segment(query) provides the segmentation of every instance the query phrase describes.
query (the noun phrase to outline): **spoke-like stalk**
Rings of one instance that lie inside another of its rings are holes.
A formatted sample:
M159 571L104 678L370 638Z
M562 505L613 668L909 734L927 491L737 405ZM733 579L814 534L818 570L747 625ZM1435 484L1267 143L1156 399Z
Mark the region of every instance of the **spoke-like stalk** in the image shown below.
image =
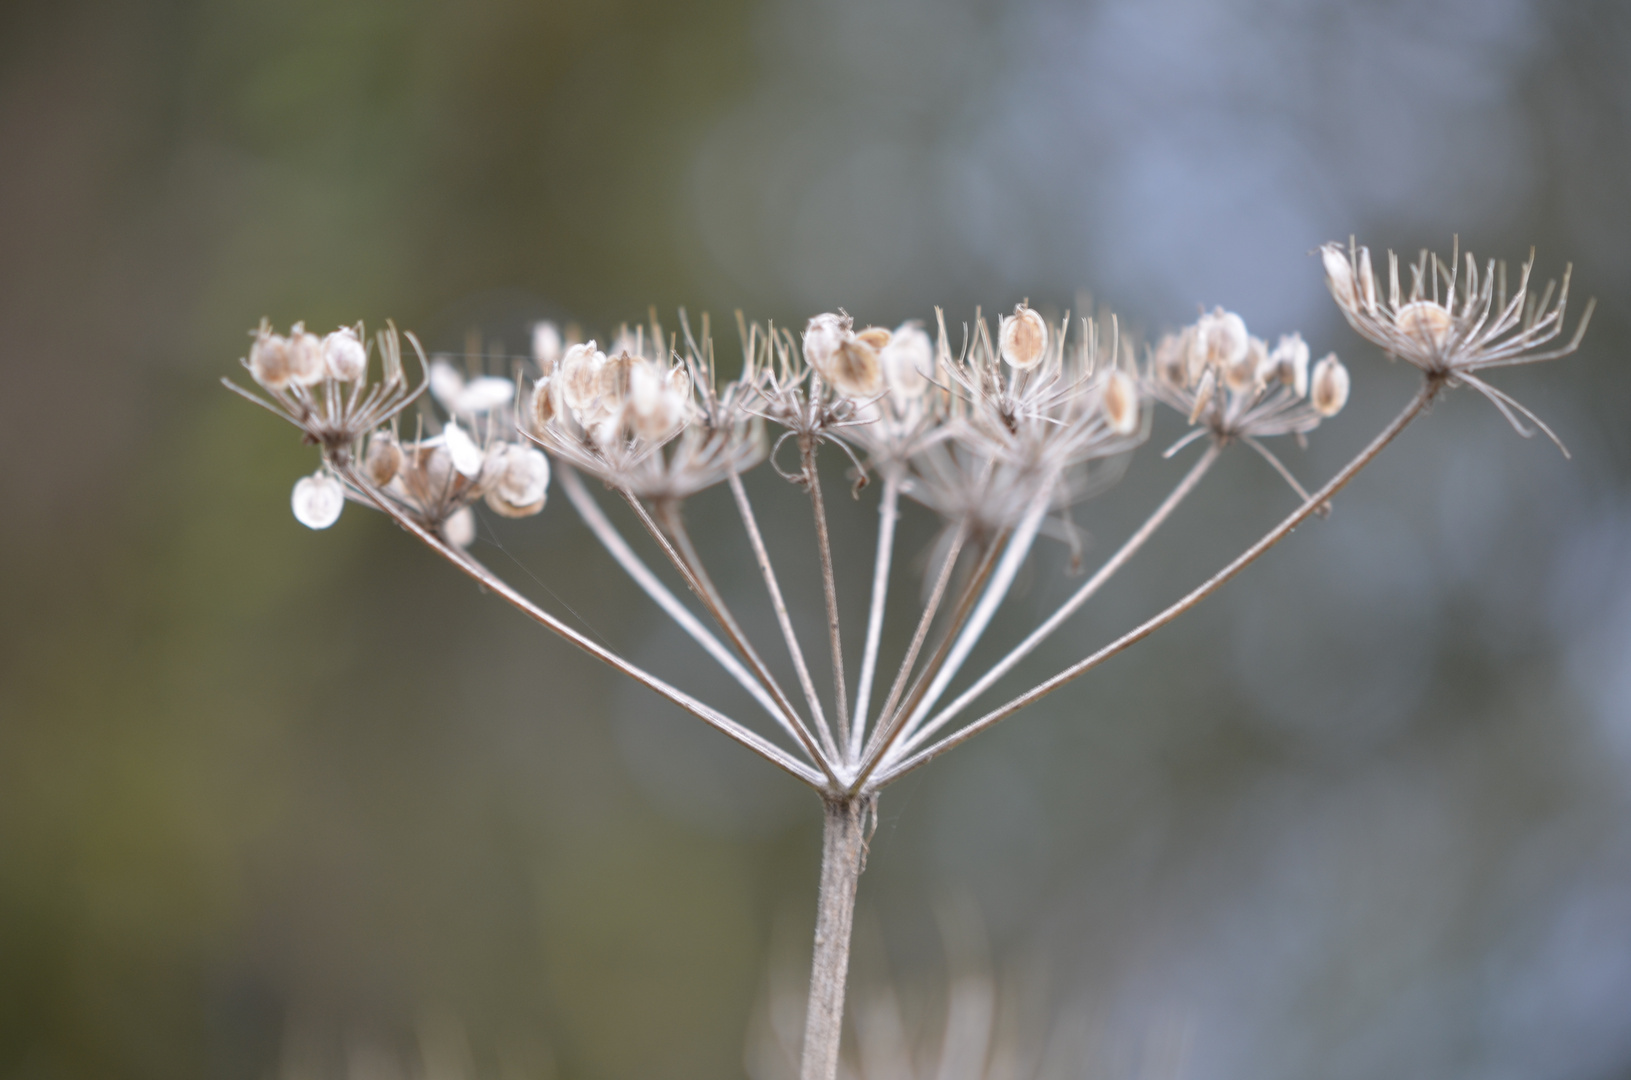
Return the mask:
M629 500L656 535L661 536L665 529L673 544L665 546L678 565L684 567L694 588L760 678L791 718L797 715L790 701L742 630L709 576L689 535L677 505L671 501L660 503L658 509L663 518L661 530L631 495ZM836 783L833 761L837 760L823 726L817 726L826 750L825 754L817 750L809 736L805 734L806 748L825 774Z
M1123 566L1132 558L1199 483L1220 455L1221 447L1214 442L1154 512L1095 573L1064 604L971 686L901 744L897 757L908 754L956 716L981 694L1034 650L1085 603Z
M998 553L1003 550L1004 536L999 536L986 545L953 610L939 644L912 682L904 701L897 707L893 706L897 694L892 692L890 706L881 715L880 726L864 759L860 770L851 782L850 789L852 793L861 791L874 771L878 768L904 729L906 719L913 714L927 687L940 669L996 564ZM896 682L896 691L910 668L903 668Z
M841 745L847 745L849 738L848 702L845 680L838 605L828 524L816 461L816 439L803 435L799 440L804 483L811 499L827 613L834 689L834 711L836 723L836 741Z
M797 719L788 717L765 688L662 582L629 546L583 484L575 469L563 463L557 465L557 479L585 523L620 566L646 593L651 599L731 675L804 750L807 737L796 730Z
M1028 556L1052 496L1054 477L1049 474L1009 540L1001 559L977 605L923 696L911 708L900 736L909 738L959 671L962 664L975 646L1007 594L1020 568Z
M1211 578L1165 610L1108 645L931 746L880 773L873 789L885 785L1031 704L1159 630L1212 594L1288 535L1336 494L1414 420L1445 385L1444 376L1429 375L1422 387L1398 415L1371 443L1297 510Z
M894 712L945 595L970 529L967 519L960 523L942 563L934 586L925 604L908 650L898 669L889 694L879 714L879 722L868 742L862 761L869 761L874 758L877 746L888 736L887 722Z
M822 867L807 1014L802 1053L801 1080L833 1080L837 1076L856 889L865 864L869 826L876 823L875 795L826 800Z
M879 512L880 518L867 634L851 723L849 757L853 763L860 760L870 706L870 697L877 663L886 604L896 525L898 519L899 477L892 469L885 477Z
M343 480L368 497L374 505L448 561L521 612L593 656L669 700L813 787L823 787L823 775L737 722L647 672L569 626L531 602L477 560L416 521L347 464L336 462L333 467Z
M828 754L835 763L841 759L798 640L772 564L748 496L739 476L733 473L729 481L742 520L758 564L797 676L807 700L816 729Z

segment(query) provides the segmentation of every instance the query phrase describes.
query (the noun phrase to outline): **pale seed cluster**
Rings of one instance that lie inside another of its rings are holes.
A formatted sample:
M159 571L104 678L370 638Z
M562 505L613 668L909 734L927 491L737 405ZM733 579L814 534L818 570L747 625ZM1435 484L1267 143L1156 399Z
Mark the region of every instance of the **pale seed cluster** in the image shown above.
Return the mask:
M1550 281L1538 297L1530 292L1533 252L1522 267L1516 289L1508 296L1506 263L1489 260L1482 269L1469 251L1462 260L1457 246L1446 261L1424 249L1409 270L1409 289L1402 289L1397 254L1388 252L1388 286L1384 296L1373 269L1370 250L1351 241L1346 247L1333 241L1320 248L1328 287L1351 327L1394 357L1402 359L1449 386L1470 385L1493 403L1518 432L1528 438L1538 428L1568 454L1553 432L1528 409L1475 374L1490 369L1552 360L1575 352L1588 324L1595 301L1589 302L1570 341L1553 345L1563 332L1572 267L1566 267L1560 286Z
M271 398L266 400L233 385L233 389L292 421L325 451L319 471L296 482L291 501L296 520L316 530L335 524L348 497L372 506L382 497L458 547L467 546L475 537L475 519L469 507L478 500L505 517L522 517L538 513L544 505L550 470L548 458L516 436L514 410L515 380L479 374L468 378L441 357L427 365L416 340L408 335L422 366L422 378L411 389L401 361L400 341L394 327L378 335L381 378L369 381L369 352L361 327L340 329L320 339L297 324L285 338L262 323L244 366ZM441 409L422 412L412 441L400 438L400 413L427 389Z
M650 328L620 329L608 355L593 340L559 349L559 336L552 324L540 324L535 333L535 360L539 373L532 386L526 436L564 462L597 476L609 485L648 498L680 499L753 467L766 455L762 421L744 406L755 382L751 374L717 391L711 343L706 334L700 347L686 330L686 352L682 355L653 317Z
M1151 393L1221 439L1307 433L1344 408L1349 392L1349 374L1333 352L1316 363L1310 372L1310 350L1299 334L1283 335L1271 350L1263 339L1250 335L1242 317L1219 307L1201 316L1195 323L1162 338L1150 355L1145 381Z
M1073 341L1068 316L1055 325L1024 302L993 324L977 313L954 350L942 315L933 338L918 321L859 329L843 311L814 316L797 341L785 330L742 324L744 364L737 378L721 383L706 322L699 342L682 316L683 336L667 336L654 316L648 326L621 327L606 350L593 340L567 342L553 322L534 327L531 367L508 376L462 371L444 357L425 363L422 384L409 388L394 328L379 335L381 378L368 380L370 352L359 325L318 337L297 324L286 338L261 325L244 366L272 400L255 399L292 420L326 451L324 466L295 486L295 517L315 529L333 525L347 496L371 502L360 481L460 547L475 536L470 507L479 500L501 516L524 517L542 510L549 478L549 455L636 497L676 501L752 468L768 455L767 420L794 436L841 446L859 469L893 477L906 495L977 536L1009 529L1035 508L1060 511L1105 481L1096 464L1123 455L1145 438L1148 398L1166 401L1220 441L1308 431L1341 409L1348 395L1348 373L1332 354L1310 368L1307 347L1297 335L1284 336L1273 349L1248 333L1240 316L1218 309L1160 342L1141 374L1113 319L1082 319ZM403 439L399 415L426 387L435 408L421 410L413 439Z

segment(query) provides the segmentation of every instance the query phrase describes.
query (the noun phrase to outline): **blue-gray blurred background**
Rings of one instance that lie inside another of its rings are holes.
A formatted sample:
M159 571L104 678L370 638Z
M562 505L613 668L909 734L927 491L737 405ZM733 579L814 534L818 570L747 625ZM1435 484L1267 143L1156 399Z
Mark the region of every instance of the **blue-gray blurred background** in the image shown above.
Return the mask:
M1336 318L1310 250L1353 233L1375 247L1463 246L1574 276L1598 315L1578 356L1497 379L1551 422L1575 455L1517 437L1483 400L1452 395L1365 474L1336 507L1190 617L1045 704L887 793L866 879L856 995L889 982L921 995L927 1035L947 978L939 911L976 911L993 979L1023 987L1036 1029L1078 1033L1058 1075L1219 1080L1307 1077L1613 1078L1631 1075L1631 89L1631 8L1614 0L1418 2L931 0L72 2L12 2L0 14L0 507L0 1076L26 1078L725 1077L739 1075L771 972L807 948L820 840L815 797L496 604L380 519L353 508L331 532L306 532L289 515L289 488L316 460L288 428L220 390L256 322L395 320L439 349L462 350L468 331L517 352L534 317L571 318L598 335L653 305L789 321L841 305L868 323L1094 296L1148 338L1223 303L1269 339L1293 328L1352 367L1353 403L1289 463L1309 482L1327 476L1403 402L1412 385ZM601 553L558 495L539 519L485 523L476 552L650 667L709 693L720 685ZM1177 596L1294 504L1261 461L1235 453L1146 555L1026 670L1043 675ZM1167 414L1120 486L1077 514L1104 552L1186 467L1155 453L1182 425ZM761 602L717 491L690 510L720 577L747 608ZM1011 639L1062 593L1062 552L1048 545L993 632ZM872 503L838 506L844 602L864 604ZM809 543L803 504L766 470L752 478L781 551ZM932 543L931 523L909 515L900 556L908 571ZM789 571L799 604L817 600L808 576Z

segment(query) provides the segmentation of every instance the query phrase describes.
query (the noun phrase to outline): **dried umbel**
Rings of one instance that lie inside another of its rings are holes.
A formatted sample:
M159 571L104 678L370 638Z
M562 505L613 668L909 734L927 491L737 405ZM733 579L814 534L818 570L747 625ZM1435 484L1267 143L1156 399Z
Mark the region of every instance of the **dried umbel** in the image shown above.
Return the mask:
M711 341L700 347L686 330L687 352L679 356L654 318L649 326L618 332L615 354L609 356L592 341L568 347L556 365L534 382L525 436L559 459L596 476L613 487L651 498L684 498L755 466L766 453L761 419L744 406L756 393L757 375L751 370L725 387L717 386Z
M368 348L361 327L344 327L320 339L297 324L287 337L276 334L263 321L244 366L269 396L268 400L227 382L228 387L296 424L324 451L325 467L298 482L292 495L292 512L301 523L318 530L337 522L347 497L373 506L384 502L461 548L474 540L476 523L469 506L480 501L507 517L529 516L542 510L549 477L548 458L519 439L512 404L518 392L516 381L482 373L462 374L443 356L427 363L414 337L407 335L421 363L423 378L411 385L402 367L399 336L393 327L377 336L382 372L377 382L368 379ZM420 414L417 437L404 443L397 432L399 416L428 387L439 409Z
M1572 268L1566 266L1560 285L1549 281L1538 297L1530 293L1533 251L1521 268L1515 290L1509 295L1506 263L1489 260L1482 269L1469 251L1463 261L1457 244L1446 261L1424 249L1409 270L1409 289L1402 289L1397 255L1388 252L1388 285L1385 298L1381 297L1368 248L1351 242L1346 247L1331 241L1320 248L1328 286L1349 324L1370 341L1449 387L1469 385L1490 401L1519 433L1530 438L1538 428L1567 454L1559 438L1528 409L1478 375L1489 369L1548 361L1571 354L1579 347L1595 302L1589 302L1570 339L1558 343L1564 331Z
M249 356L239 362L268 396L264 398L224 379L228 388L297 425L311 441L334 453L345 452L375 428L388 423L424 390L424 380L411 386L402 364L400 337L393 326L377 335L382 377L372 382L367 378L368 351L362 325L340 329L321 340L296 323L288 337L275 334L265 319L254 333ZM406 335L424 369L425 359L416 339Z
M1208 436L1219 442L1241 441L1267 460L1302 498L1307 494L1284 463L1258 440L1291 433L1301 443L1307 433L1340 411L1347 399L1348 373L1333 353L1317 363L1311 392L1308 347L1299 334L1282 335L1271 350L1264 341L1250 334L1240 315L1217 308L1179 332L1164 336L1149 356L1143 382L1156 398L1184 414L1194 430L1165 451L1169 457L1196 439Z
M1400 295L1394 259L1387 299L1381 300L1366 248L1321 249L1332 293L1355 328L1423 372L1419 392L1344 468L1310 494L1260 441L1276 435L1304 438L1346 406L1351 376L1333 354L1311 364L1309 346L1295 333L1269 344L1220 307L1164 338L1138 362L1113 317L1052 320L1024 303L993 324L978 312L954 340L939 312L932 337L919 322L859 328L845 311L816 314L800 333L738 320L743 355L739 375L721 379L708 323L669 336L657 322L617 330L606 350L540 323L532 337L532 363L503 376L438 356L414 386L403 375L396 332L378 335L382 374L372 380L361 327L319 338L297 325L284 337L261 325L245 365L267 396L237 390L294 423L321 449L321 468L298 483L291 501L298 520L316 529L334 525L346 498L376 507L505 601L818 791L826 814L821 897L802 1055L805 1080L834 1080L855 889L882 789L1073 680L1190 610L1317 512L1443 391L1464 383L1481 390L1516 424L1520 407L1474 375L1488 367L1550 359L1574 349L1580 334L1558 349L1566 289L1528 301L1528 267L1510 301L1499 270L1457 272L1423 256L1408 295ZM481 506L505 518L540 513L553 481L634 582L748 693L768 724L731 717L632 664L510 587L471 552ZM1177 512L1226 449L1243 442L1264 456L1297 492L1297 509L1179 601L1027 690L969 720L968 711L1089 601ZM1073 568L1085 561L1075 505L1114 481L1154 423L1151 399L1170 405L1193 429L1166 453L1203 439L1207 447L1148 516L1055 610L951 693L1039 542L1063 541ZM765 460L808 495L832 689L818 687L742 477ZM685 527L688 499L714 484L728 487L798 684L786 689L737 620ZM880 481L879 518L865 635L852 693L819 455L837 450L851 468L857 496L870 477ZM915 631L885 671L882 630L895 574L896 525L913 501L937 517L938 535L922 566ZM582 472L614 491L685 584L690 600L676 596L611 522ZM431 391L407 438L401 411L428 385Z

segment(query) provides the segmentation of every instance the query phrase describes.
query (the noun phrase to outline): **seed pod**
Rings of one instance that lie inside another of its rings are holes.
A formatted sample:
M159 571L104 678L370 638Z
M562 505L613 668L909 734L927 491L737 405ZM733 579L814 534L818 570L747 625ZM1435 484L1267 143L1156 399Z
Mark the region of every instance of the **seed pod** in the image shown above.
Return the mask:
M808 323L802 339L803 351L806 364L820 372L829 365L834 353L850 335L852 321L848 316L831 313L824 313L811 318Z
M474 478L480 474L485 456L484 452L464 430L455 422L450 421L443 430L443 440L454 469L466 478Z
M875 350L881 350L888 345L892 336L890 331L886 328L878 327L869 327L854 335L860 340L866 343Z
M549 459L537 449L506 443L491 456L496 466L485 497L487 505L501 515L513 518L530 516L539 512L545 504L550 473Z
M1121 437L1130 435L1138 430L1140 415L1139 395L1137 382L1125 372L1118 369L1110 372L1101 392L1101 407L1112 431Z
M339 480L321 468L317 473L300 479L294 487L291 500L292 509L297 521L311 529L317 530L329 528L338 520L344 505L344 490Z
M1423 344L1440 350L1448 338L1453 326L1453 317L1445 307L1427 300L1419 300L1407 304L1400 308L1395 316L1395 323L1399 329Z
M452 411L464 389L465 381L463 375L443 357L437 357L430 365L427 378L428 387L431 395L443 408Z
M482 376L468 382L459 393L451 411L467 415L485 413L513 402L516 394L516 384L509 379L493 376Z
M1267 366L1267 348L1263 340L1249 336L1246 350L1235 360L1223 368L1224 381L1231 391L1238 393L1244 393L1259 386L1261 373Z
M1329 242L1321 246L1321 254L1329 290L1340 307L1351 311L1357 309L1357 301L1352 264L1346 251L1338 243Z
M422 506L438 503L451 489L456 477L451 458L444 443L439 440L410 444L404 448L404 461L396 481L411 499Z
M444 537L451 544L462 549L468 547L476 537L476 520L470 507L461 507L446 519L441 530Z
M1245 356L1249 347L1249 336L1243 319L1237 314L1217 307L1213 312L1202 316L1195 326L1195 355L1201 366L1215 368L1225 372Z
M302 324L296 324L292 329L288 349L290 381L298 385L309 386L322 381L328 374L323 341L315 335L305 331Z
M599 395L608 408L615 410L627 400L630 390L630 378L635 365L644 362L624 348L615 351L606 358L600 369L599 382Z
M328 377L344 382L356 382L366 375L368 354L367 349L353 328L342 327L323 338L323 351Z
M875 349L857 336L849 335L832 353L824 367L818 367L818 371L825 380L843 395L854 398L868 398L877 394L883 386L882 372Z
M364 469L371 482L380 488L391 482L400 470L403 462L403 454L395 436L389 429L379 429L370 437L364 460Z
M532 351L535 362L539 365L542 374L547 376L553 372L555 365L560 361L563 345L562 338L559 330L553 322L542 321L534 325L532 336Z
M1046 355L1048 339L1048 325L1039 313L1024 303L1016 306L1014 315L1002 318L999 336L1001 357L1016 370L1028 370L1038 365Z
M560 390L563 402L580 422L584 421L583 413L598 396L600 388L600 370L606 362L605 354L598 350L592 339L587 343L574 345L567 349L561 361L559 370Z
M884 381L892 398L901 407L921 397L927 389L934 361L932 343L920 324L916 322L906 322L896 329L888 342L879 352L879 361Z
M653 442L667 438L684 423L687 399L679 384L652 362L639 359L629 369L629 391L626 406L628 423L635 435Z
M249 364L251 373L255 380L266 388L276 390L288 386L291 378L290 342L286 337L269 332L264 323L250 351Z
M1282 336L1268 359L1270 373L1268 377L1276 380L1291 388L1297 397L1305 397L1308 389L1309 348L1297 333Z
M555 417L558 408L553 378L546 377L535 380L532 399L532 418L535 432L541 433Z
M1349 395L1350 381L1348 372L1335 355L1331 353L1317 363L1312 373L1310 402L1315 410L1323 417L1332 417L1343 408Z

